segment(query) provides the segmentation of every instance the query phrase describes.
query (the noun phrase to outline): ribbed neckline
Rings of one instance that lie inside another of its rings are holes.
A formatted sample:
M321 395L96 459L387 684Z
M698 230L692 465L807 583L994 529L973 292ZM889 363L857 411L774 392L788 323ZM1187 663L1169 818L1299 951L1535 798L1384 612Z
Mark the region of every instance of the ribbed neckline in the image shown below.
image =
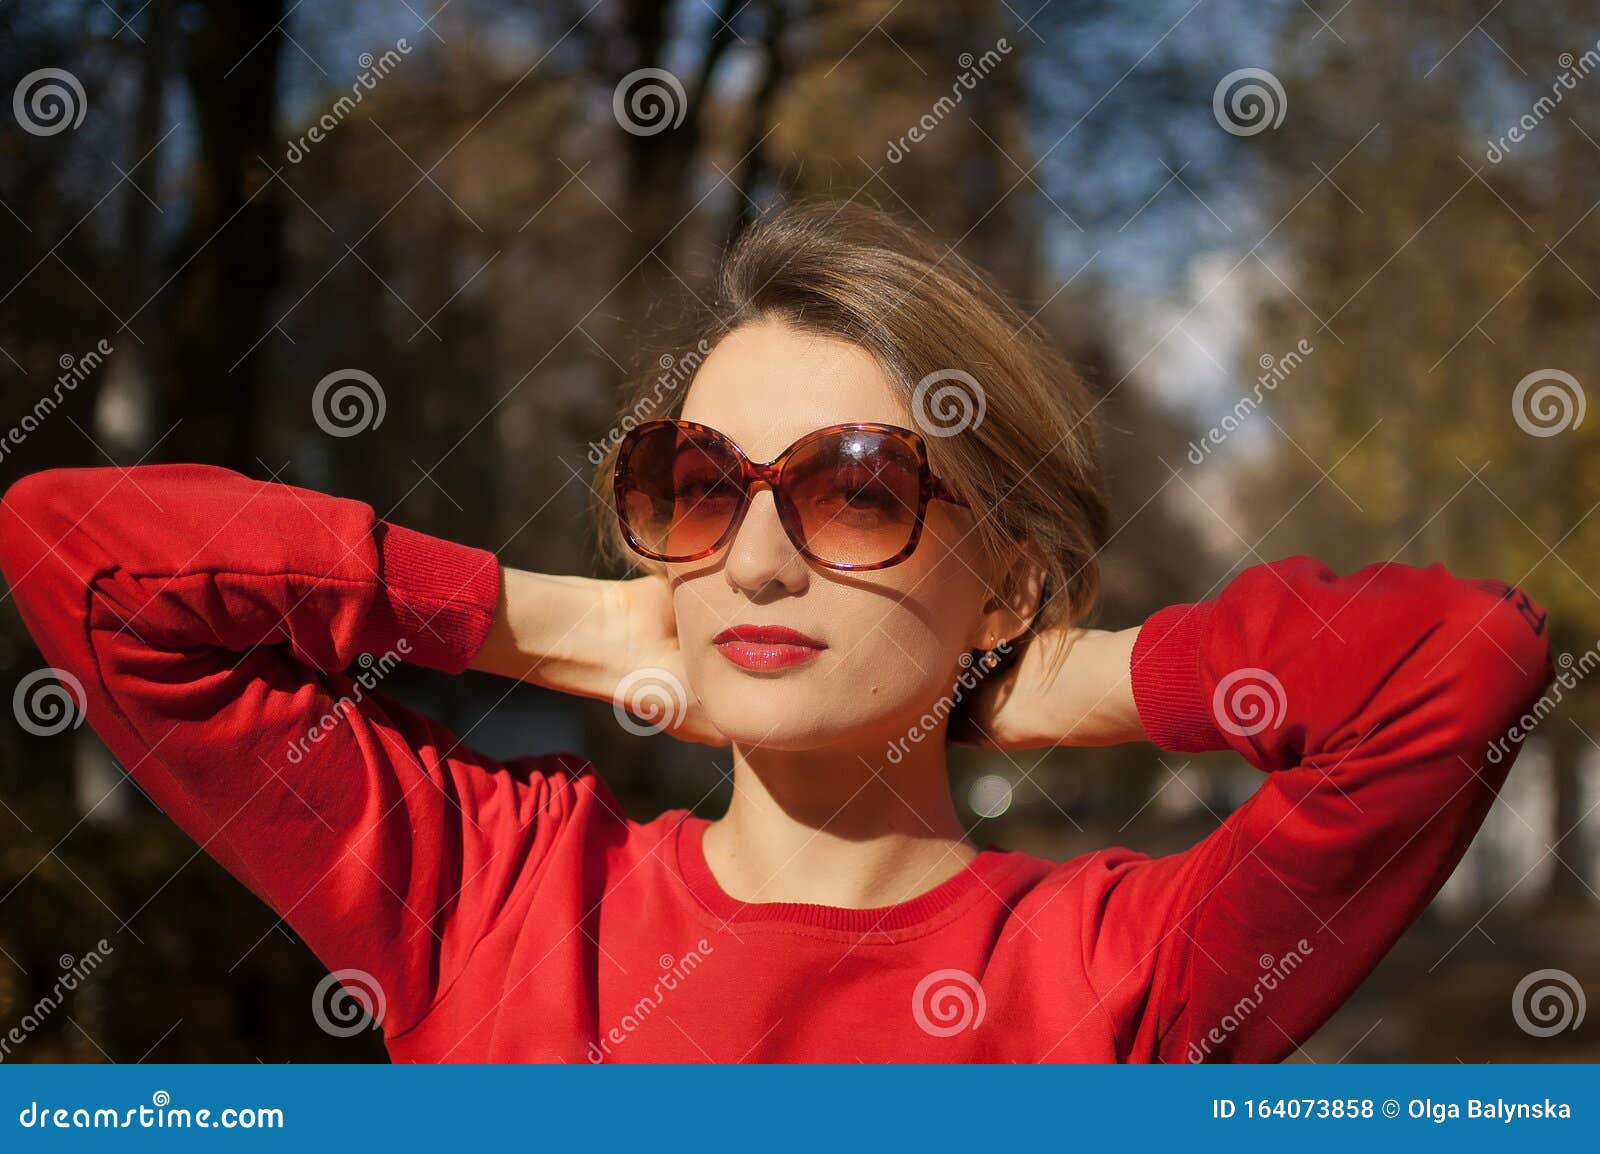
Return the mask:
M676 851L680 874L693 895L712 913L727 922L746 924L753 922L775 922L857 933L901 931L925 924L983 884L1004 864L1008 855L994 850L984 850L962 871L919 896L897 904L867 908L845 908L813 903L785 902L743 902L728 894L714 878L703 852L703 837L710 820L686 814L677 826Z

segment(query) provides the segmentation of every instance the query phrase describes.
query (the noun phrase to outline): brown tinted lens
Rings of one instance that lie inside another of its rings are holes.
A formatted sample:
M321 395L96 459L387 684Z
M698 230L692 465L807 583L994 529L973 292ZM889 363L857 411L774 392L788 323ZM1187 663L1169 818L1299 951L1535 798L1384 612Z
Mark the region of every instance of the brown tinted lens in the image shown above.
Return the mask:
M730 446L715 435L671 425L649 427L632 434L619 459L619 514L624 524L645 550L663 560L688 560L712 550L737 515L743 500L741 465Z
M899 437L867 430L846 430L818 437L797 449L784 468L784 487L789 510L809 551L822 561L841 565L862 566L879 564L898 555L912 539L921 489L920 461L914 449Z

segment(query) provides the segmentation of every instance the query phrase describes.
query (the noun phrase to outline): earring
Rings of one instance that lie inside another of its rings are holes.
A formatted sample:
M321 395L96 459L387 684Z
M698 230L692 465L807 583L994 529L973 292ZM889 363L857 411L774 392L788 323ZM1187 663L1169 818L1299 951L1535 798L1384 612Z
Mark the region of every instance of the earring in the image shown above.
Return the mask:
M992 670L998 666L1000 659L995 650L996 641L992 634L986 637L985 644L985 652L982 662L986 669Z

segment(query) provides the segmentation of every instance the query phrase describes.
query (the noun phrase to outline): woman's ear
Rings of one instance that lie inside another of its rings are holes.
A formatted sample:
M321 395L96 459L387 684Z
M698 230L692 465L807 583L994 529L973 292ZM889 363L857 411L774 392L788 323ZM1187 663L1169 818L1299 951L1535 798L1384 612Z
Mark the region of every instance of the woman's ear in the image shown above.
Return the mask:
M983 613L978 626L979 634L975 642L975 648L992 649L1001 643L1014 640L1028 630L1041 608L1046 580L1046 569L1031 557L1021 556L1010 566L998 588L985 603Z

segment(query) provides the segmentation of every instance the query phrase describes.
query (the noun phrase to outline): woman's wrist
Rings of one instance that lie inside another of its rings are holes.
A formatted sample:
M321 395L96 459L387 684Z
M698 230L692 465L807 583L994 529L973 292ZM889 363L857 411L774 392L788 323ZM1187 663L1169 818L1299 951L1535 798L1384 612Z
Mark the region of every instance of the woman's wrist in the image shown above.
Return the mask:
M613 656L623 650L626 613L622 583L581 577L545 575L502 566L499 599L485 643L470 663L470 668L539 685L562 692L602 698L611 696L617 677Z
M1139 631L1138 627L1114 631L1076 629L1043 634L1026 647L1019 660L1015 706L1029 745L1103 746L1146 740L1131 688L1130 657Z

